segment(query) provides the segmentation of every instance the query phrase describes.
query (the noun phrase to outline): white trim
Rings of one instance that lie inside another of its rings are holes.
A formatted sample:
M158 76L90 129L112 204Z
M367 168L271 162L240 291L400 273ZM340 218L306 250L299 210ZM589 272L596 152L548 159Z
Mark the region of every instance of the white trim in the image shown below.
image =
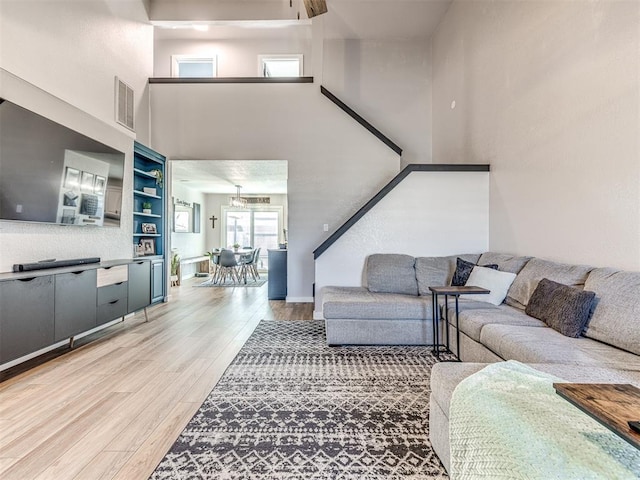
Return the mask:
M313 297L295 297L287 296L286 299L286 303L313 303L314 299Z
M296 59L299 63L299 69L298 76L302 77L304 73L303 62L303 54L258 54L258 77L264 77L264 62L270 60L292 60Z
M171 56L171 77L180 77L180 67L179 69L181 63L212 63L212 78L217 76L217 55L196 55L176 54Z
M324 320L323 312L322 311L314 310L313 313L313 319L316 320Z

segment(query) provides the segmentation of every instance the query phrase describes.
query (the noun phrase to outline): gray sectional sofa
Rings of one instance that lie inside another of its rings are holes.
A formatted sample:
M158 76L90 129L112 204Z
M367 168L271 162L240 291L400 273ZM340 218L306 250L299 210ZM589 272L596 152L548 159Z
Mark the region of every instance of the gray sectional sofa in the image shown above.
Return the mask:
M449 470L449 405L453 391L461 380L483 368L488 363L506 360L517 360L572 382L630 383L640 387L640 272L627 272L609 268L597 268L585 265L571 265L535 258L488 252L481 255L457 255L446 257L412 257L404 255L373 255L368 258L365 273L366 287L324 287L322 300L328 344L433 344L431 295L428 286L449 285L459 257L479 265L497 265L498 270L516 274L503 303L498 306L461 297L459 307L460 358L463 363L447 362L436 364L432 370L430 406L430 438L433 447L445 466ZM525 310L539 282L543 278L596 293L589 321L580 337L574 338L563 335L542 321L527 314ZM449 302L449 325L441 324L440 333L448 327L452 350L457 351L453 303Z

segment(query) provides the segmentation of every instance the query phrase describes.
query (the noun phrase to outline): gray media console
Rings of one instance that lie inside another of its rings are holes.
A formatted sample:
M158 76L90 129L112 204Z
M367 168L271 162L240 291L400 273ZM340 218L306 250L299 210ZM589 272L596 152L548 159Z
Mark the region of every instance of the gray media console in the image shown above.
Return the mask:
M37 271L0 274L0 366L31 355L68 339L72 342L75 337L129 314L145 308L151 303L151 260L134 259L97 263L93 264Z

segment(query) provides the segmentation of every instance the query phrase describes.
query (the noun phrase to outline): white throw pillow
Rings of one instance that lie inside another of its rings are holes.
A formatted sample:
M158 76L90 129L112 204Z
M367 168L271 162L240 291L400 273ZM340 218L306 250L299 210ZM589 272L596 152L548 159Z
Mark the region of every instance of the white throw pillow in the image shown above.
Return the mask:
M514 273L500 271L484 267L475 266L472 271L466 283L466 286L475 286L484 288L490 290L490 294L476 294L464 295L463 298L490 303L497 306L501 304L504 300L510 287L516 276Z

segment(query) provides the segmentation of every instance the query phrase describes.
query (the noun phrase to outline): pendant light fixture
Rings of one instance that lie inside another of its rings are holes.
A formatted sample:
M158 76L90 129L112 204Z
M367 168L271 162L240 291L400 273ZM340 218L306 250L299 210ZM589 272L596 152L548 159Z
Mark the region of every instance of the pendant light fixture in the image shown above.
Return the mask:
M230 206L236 208L246 208L247 206L247 200L243 198L240 197L240 192L241 186L239 185L235 185L237 190L236 197L232 197L230 201Z

